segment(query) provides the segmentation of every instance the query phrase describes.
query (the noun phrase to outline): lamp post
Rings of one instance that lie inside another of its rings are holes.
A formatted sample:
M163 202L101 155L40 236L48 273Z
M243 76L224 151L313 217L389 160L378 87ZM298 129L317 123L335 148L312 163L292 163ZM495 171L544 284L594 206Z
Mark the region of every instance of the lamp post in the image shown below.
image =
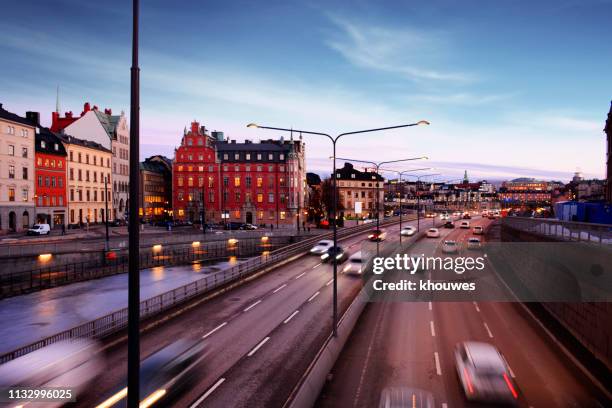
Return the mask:
M105 244L105 249L108 253L109 249L109 240L108 211L108 178L106 175L104 178L104 185L105 191L104 189L105 201L105 233L106 237Z
M381 184L378 179L380 166L384 164L388 164L399 163L408 161L421 160L427 160L429 157L423 156L421 157L410 158L387 161L379 162L375 162L364 160L353 159L347 158L335 158L342 160L351 161L369 164L375 166L376 170L377 179L376 190L376 227L377 231L379 230L380 222L379 223L380 213L379 203L380 193L379 189ZM377 238L376 243L376 251L377 257L379 254L379 241Z
M415 190L417 197L417 232L421 231L420 230L420 197L418 193L418 188L420 183L421 178L439 175L438 173L434 174L428 174L416 176L417 175L407 175L407 177L415 177L417 180L416 190ZM435 220L434 218L434 222L435 224Z
M430 125L428 121L422 120L415 123L402 125L349 132L339 134L333 137L326 133L305 131L297 130L293 129L262 126L252 123L247 125L248 128L254 128L290 132L299 132L304 134L317 135L326 137L332 142L333 150L333 167L332 178L333 200L333 237L334 249L337 245L337 234L336 217L337 201L336 178L336 146L337 142L341 137L349 135L374 132L420 125ZM337 309L337 265L335 257L333 261L333 336L337 337L338 314Z

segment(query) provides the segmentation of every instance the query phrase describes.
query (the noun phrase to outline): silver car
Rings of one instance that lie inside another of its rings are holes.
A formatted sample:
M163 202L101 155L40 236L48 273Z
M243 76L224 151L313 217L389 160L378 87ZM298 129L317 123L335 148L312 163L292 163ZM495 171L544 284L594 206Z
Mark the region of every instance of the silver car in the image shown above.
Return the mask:
M331 240L322 240L313 246L313 247L310 251L311 254L317 255L321 255L327 252L327 250L333 246L333 241Z

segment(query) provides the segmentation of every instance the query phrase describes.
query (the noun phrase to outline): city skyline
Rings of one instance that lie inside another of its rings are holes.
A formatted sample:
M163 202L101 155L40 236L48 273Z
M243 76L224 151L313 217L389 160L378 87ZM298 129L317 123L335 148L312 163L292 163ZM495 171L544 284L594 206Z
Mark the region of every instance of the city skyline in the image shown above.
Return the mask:
M605 136L602 131L609 106L609 79L605 70L612 58L606 51L610 30L604 16L612 3L605 1L572 2L505 5L494 9L476 1L460 8L444 1L412 11L408 5L360 3L351 10L337 3L300 5L232 3L234 6L185 4L180 9L166 10L160 2L147 3L142 15L142 158L158 153L172 157L184 129L194 118L211 130L223 130L230 139L264 139L282 136L244 128L247 122L315 131L340 132L428 119L432 127L389 132L374 139L382 159L413 154L432 156L431 164L452 176L461 176L466 168L473 177L495 180L525 176L568 181L577 169L589 177L604 178ZM3 107L22 116L26 110L40 110L43 124L50 125L51 111L55 109L56 88L59 84L61 111L79 113L85 101L116 111L129 110L129 5L108 1L103 8L66 0L61 8L29 2L5 6L10 22L37 9L46 13L49 25L7 23L0 30L4 39L0 51L13 62L0 68ZM329 168L329 148L324 139L305 137L308 170L322 174ZM339 143L339 154L351 157L367 157L373 138L359 136ZM168 32L160 28L171 19L180 22L181 29ZM507 42L502 51L492 45ZM567 49L575 56L567 60Z

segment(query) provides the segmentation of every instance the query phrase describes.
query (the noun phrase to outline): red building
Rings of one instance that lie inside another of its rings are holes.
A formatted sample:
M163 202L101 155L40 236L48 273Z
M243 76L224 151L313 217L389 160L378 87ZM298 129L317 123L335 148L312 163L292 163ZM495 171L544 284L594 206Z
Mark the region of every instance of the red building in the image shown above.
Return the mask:
M258 224L296 225L300 223L300 211L304 209L305 176L304 145L301 140L267 140L257 143L247 140L243 143L224 140L222 132L213 132L210 136L203 125L201 128L198 122L193 122L189 131L185 131L180 146L176 149L173 164L173 215L175 219L185 221L199 221L204 211L206 222L233 222Z
M66 185L66 158L67 154L64 146L59 137L46 128L38 127L38 131L35 136L35 196L38 222L43 223L48 223L52 227L59 227L63 224L67 224L66 211L67 206Z

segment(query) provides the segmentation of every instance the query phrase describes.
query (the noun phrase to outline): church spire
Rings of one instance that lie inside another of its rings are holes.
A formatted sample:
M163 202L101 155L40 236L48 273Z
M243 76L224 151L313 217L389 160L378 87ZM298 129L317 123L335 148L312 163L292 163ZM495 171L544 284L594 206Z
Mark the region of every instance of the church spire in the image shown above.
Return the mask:
M465 170L464 173L463 182L464 184L468 184L469 182L468 176L467 174L467 170Z

